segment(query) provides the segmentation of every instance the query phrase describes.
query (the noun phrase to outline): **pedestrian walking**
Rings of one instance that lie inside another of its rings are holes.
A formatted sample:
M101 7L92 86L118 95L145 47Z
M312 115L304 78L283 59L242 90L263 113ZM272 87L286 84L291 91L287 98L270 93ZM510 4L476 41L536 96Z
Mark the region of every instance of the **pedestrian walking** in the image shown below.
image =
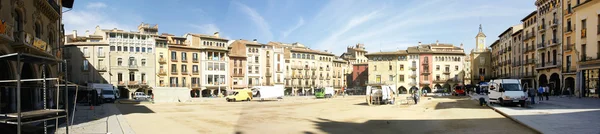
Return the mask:
M527 91L529 91L528 94L528 95L531 99L529 100L531 100L531 104L536 104L535 101L535 97L537 93L537 90L534 90L534 88L529 88L531 89Z
M416 89L413 93L413 99L415 103L415 106L418 102L419 98L419 91L417 90Z
M569 86L567 89L568 94L568 98L571 99L572 95L571 89Z
M539 100L538 98L538 103L543 100L543 96L544 90L543 86L540 85L537 91L538 91L537 93Z
M544 87L544 95L546 98L546 100L549 100L549 91L550 93L549 88L547 85Z

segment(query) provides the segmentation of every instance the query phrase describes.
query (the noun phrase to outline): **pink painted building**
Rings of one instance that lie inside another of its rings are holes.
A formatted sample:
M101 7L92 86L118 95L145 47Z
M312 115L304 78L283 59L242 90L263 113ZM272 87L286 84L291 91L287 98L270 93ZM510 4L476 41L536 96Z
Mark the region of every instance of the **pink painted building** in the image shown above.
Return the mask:
M419 86L420 84L419 89L426 90L428 90L428 92L431 92L431 85L433 78L433 77L431 74L433 69L432 66L433 57L432 59L432 53L425 53L421 52L419 55L419 61L421 66L420 69L420 77L419 82L420 80Z

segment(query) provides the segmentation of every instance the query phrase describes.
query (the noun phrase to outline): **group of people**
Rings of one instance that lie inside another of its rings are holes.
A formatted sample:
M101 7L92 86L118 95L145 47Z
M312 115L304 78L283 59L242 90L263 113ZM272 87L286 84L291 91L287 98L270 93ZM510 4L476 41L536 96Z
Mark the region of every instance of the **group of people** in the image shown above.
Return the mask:
M545 100L543 99L545 96L546 100L549 100L550 89L547 85L543 86L540 85L538 89L536 90L528 90L528 95L531 100L531 104L537 104L539 103L539 102ZM538 96L538 101L537 103L535 101L535 97Z

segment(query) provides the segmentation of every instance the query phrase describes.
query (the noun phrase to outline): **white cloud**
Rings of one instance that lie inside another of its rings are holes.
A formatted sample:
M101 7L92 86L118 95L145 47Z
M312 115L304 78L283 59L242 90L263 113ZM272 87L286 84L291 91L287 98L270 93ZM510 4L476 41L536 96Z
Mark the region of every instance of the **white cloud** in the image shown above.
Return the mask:
M238 6L241 10L244 13L255 23L262 34L266 39L267 40L272 40L273 36L272 31L271 33L270 27L267 21L255 10L241 3L234 1L232 3Z
M92 3L87 3L89 4L85 7L90 9L97 8L105 8L107 5L101 2L90 2Z
M191 27L195 28L199 30L204 34L209 34L209 35L215 32L219 32L220 30L217 25L213 24L207 24L199 25L191 24Z
M361 16L357 16L351 19L341 28L335 31L329 36L323 40L319 43L317 43L318 47L317 49L325 50L329 50L336 47L332 44L336 44L336 43L340 37L340 36L344 34L350 30L364 23L373 19L379 13L379 9L378 11L374 11L368 14L363 15Z
M99 26L103 29L109 29L116 28L124 30L130 30L135 29L133 25L126 25L128 24L132 24L140 22L141 18L138 16L128 16L128 14L119 14L117 15L109 14L108 10L100 9L107 6L102 3L91 3L83 9L74 9L70 11L63 14L63 22L65 25L65 29L68 35L72 30L77 30L80 35L84 35L83 34L85 30L90 30L90 34L93 33L96 26ZM119 18L128 18L124 20Z
M282 37L284 40L287 36L300 27L304 25L304 23L305 23L303 18L301 17L300 16L298 23L289 29L285 31L282 32Z

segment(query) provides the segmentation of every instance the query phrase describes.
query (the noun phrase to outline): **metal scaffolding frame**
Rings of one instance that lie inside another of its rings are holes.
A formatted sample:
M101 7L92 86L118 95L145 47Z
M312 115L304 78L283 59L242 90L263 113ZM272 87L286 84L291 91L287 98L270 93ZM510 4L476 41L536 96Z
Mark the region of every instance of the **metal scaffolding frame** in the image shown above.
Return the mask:
M56 120L55 128L58 129L58 120L61 118L65 118L66 124L66 133L68 134L69 130L68 113L68 89L65 85L64 100L64 109L59 109L60 89L59 87L56 87L56 109L51 109L47 108L47 99L46 90L48 86L45 81L56 81L59 86L62 79L56 78L46 78L46 72L45 66L49 64L57 64L62 62L57 59L49 58L26 53L10 53L12 54L1 55L0 60L13 61L17 63L16 79L12 80L0 80L0 83L16 83L16 89L17 113L6 113L0 114L0 123L17 125L17 133L21 134L22 129L22 125L32 123L40 122L44 121L44 132L47 133L47 128L48 126L46 121L51 120ZM22 82L26 82L29 81L43 81L43 88L42 86L43 93L43 109L37 110L27 111L23 112L21 109L21 92ZM36 79L21 79L22 69L22 63L29 63L42 64L42 78Z

